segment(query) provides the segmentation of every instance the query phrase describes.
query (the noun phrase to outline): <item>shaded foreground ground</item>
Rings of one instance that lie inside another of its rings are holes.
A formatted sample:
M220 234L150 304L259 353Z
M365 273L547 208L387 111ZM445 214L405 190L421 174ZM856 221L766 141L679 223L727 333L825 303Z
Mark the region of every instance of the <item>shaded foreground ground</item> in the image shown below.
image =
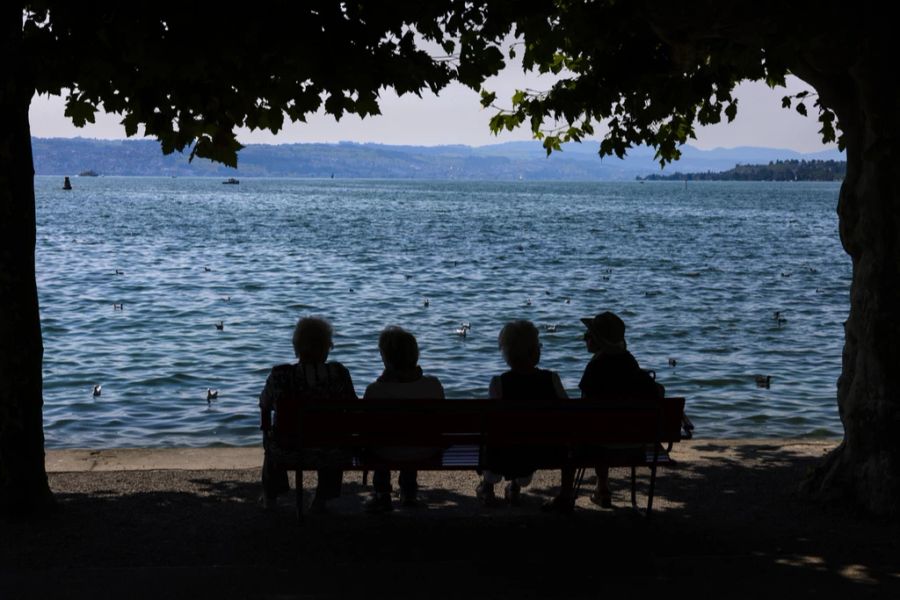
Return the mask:
M310 517L298 528L290 495L273 515L264 513L257 507L259 450L52 452L48 457L52 485L61 505L57 515L24 523L0 522L0 598L108 598L128 597L305 598L382 597L598 598L612 592L622 597L665 594L732 597L781 597L791 594L821 597L900 597L900 524L871 519L844 507L810 504L796 494L797 481L834 442L775 440L700 440L683 443L675 455L681 466L661 472L655 514L649 521L629 510L625 473L613 471L615 510L600 510L583 493L574 516L541 515L537 506L556 489L558 474L540 472L521 508L484 509L474 500L475 475L466 473L420 473L426 507L370 518L361 509L366 496L359 474L346 474L344 492L330 516Z

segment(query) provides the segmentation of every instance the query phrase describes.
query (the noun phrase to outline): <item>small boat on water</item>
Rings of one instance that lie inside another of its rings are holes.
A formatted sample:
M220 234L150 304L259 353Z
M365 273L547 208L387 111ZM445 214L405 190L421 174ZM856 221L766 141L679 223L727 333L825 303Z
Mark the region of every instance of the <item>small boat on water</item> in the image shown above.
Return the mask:
M92 170L88 170L79 173L79 177L99 177L98 173Z
M238 179L234 178L228 178L227 180L223 181L223 184L239 184L240 182Z

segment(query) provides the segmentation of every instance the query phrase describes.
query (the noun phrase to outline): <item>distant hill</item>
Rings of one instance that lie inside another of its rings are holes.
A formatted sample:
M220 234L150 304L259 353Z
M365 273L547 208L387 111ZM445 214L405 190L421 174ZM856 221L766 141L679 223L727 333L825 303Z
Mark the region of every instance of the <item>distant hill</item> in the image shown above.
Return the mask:
M183 154L163 155L157 142L150 140L98 140L79 138L32 138L35 169L38 175L71 175L91 171L101 175L154 176L272 177L424 179L477 180L628 180L661 172L650 147L633 148L625 159L597 157L597 143L566 144L563 151L547 157L539 142L513 142L477 147L454 145L428 147L353 143L320 144L249 145L239 153L239 169L233 169L200 158L189 163ZM837 151L804 154L784 149L744 148L701 150L685 145L682 160L663 171L720 171L741 163L810 159L840 160L843 156Z
M764 165L740 165L723 172L685 173L678 172L668 175L653 174L644 177L638 176L638 180L706 180L729 181L843 181L846 171L846 161L826 160L776 160Z

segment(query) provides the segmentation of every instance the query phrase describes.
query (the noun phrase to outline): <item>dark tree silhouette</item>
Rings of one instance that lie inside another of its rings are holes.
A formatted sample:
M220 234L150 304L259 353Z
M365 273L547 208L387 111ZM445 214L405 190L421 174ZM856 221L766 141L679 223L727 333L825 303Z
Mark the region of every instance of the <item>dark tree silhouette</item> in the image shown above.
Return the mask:
M534 1L491 0L470 4L457 0L352 4L323 0L292 5L260 5L235 17L231 13L166 2L126 4L42 2L0 7L0 41L5 59L0 66L0 506L9 509L41 508L52 501L44 473L41 404L41 342L34 272L34 200L28 110L33 93L68 90L67 113L77 125L91 120L97 109L121 114L129 135L143 129L160 140L164 153L191 147L194 154L234 165L239 147L232 130L241 125L278 131L285 115L296 121L321 107L334 115L378 113L377 91L389 86L401 93L440 89L454 79L476 88L503 65L502 43L512 31L523 39L512 51L522 53L525 68L556 73L560 80L545 92L521 91L491 120L494 129L530 126L549 151L593 133L598 120L607 126L599 154L621 156L634 144L654 145L662 162L678 157L678 146L693 136L695 125L734 119L738 107L732 88L745 78L782 86L789 72L812 85L818 95L786 96L783 103L806 115L808 102L818 111L823 141L839 139L847 151L847 171L838 208L842 241L853 262L853 283L838 401L846 435L841 445L806 483L806 489L819 496L845 495L878 514L896 513L900 504L900 328L900 272L898 154L900 76L894 65L893 22L876 3L800 2L681 3L659 0ZM415 47L421 39L449 56L438 58ZM493 105L495 96L484 90L483 104Z

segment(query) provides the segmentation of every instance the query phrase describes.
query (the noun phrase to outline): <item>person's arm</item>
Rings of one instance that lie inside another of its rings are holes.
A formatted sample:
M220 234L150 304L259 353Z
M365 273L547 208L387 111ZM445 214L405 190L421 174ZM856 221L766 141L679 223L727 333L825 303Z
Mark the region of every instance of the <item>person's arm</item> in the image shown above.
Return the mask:
M260 429L267 433L271 428L272 421L271 414L274 407L274 400L272 386L273 373L269 373L264 387L259 397L259 404L261 416L260 425Z
M582 399L587 399L597 396L597 391L596 386L595 361L592 361L586 366L579 384Z
M627 371L615 362L604 356L590 360L585 368L579 387L581 391L581 398L593 401L599 401L607 399L616 394L617 383Z
M502 384L500 376L494 376L491 380L489 386L489 399L502 399Z
M348 370L342 365L343 370L345 377L345 383L343 391L343 396L342 400L350 401L354 401L359 399L355 391L353 384L352 379Z
M558 373L554 371L552 374L552 381L554 389L556 395L556 399L561 400L567 400L568 398L567 394L564 388Z

